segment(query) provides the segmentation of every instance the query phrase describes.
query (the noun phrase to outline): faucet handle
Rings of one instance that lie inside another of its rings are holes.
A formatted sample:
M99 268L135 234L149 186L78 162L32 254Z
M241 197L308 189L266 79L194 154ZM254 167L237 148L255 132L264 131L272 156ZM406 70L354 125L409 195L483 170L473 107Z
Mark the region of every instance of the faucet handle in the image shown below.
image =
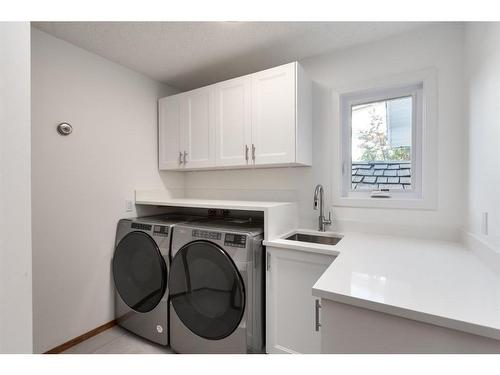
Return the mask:
M328 219L325 220L325 224L330 225L332 224L331 212L329 209L328 214Z

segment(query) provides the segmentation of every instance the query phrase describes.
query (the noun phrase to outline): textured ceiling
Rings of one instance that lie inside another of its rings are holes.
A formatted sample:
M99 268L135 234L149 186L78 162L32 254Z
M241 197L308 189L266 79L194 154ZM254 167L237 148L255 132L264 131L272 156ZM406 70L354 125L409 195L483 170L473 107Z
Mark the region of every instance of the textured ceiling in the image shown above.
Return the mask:
M372 41L407 31L424 25L424 23L393 22L196 22L35 22L33 26L85 49L181 90L191 89L289 62L358 44Z

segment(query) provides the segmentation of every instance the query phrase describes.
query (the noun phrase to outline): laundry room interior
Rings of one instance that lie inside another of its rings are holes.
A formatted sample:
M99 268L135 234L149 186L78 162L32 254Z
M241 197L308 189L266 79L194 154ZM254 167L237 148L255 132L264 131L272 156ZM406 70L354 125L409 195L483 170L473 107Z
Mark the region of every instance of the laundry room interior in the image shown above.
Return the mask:
M500 22L272 21L50 21L0 22L1 60L3 114L1 134L2 301L0 353L56 354L500 354L500 201L495 187L500 186L500 131L498 109L500 86Z

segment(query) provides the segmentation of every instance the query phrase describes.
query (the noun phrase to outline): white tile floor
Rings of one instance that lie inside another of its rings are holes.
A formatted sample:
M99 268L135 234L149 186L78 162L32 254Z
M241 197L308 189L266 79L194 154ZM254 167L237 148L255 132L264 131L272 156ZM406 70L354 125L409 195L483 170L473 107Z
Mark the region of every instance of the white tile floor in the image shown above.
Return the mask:
M66 350L63 354L174 354L169 348L151 342L133 334L130 332L118 326L115 326L81 343Z

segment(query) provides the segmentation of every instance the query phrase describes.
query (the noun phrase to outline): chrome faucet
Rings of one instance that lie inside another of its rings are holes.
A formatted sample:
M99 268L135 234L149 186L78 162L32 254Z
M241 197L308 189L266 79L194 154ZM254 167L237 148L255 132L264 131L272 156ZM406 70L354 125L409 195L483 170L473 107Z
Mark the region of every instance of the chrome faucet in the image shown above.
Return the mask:
M331 213L329 210L329 215L327 220L324 216L324 205L323 198L324 192L322 184L318 184L315 189L314 196L314 207L313 205L314 210L318 210L318 206L320 211L319 216L319 225L318 230L323 232L325 231L325 227L326 225L330 225L332 224Z

